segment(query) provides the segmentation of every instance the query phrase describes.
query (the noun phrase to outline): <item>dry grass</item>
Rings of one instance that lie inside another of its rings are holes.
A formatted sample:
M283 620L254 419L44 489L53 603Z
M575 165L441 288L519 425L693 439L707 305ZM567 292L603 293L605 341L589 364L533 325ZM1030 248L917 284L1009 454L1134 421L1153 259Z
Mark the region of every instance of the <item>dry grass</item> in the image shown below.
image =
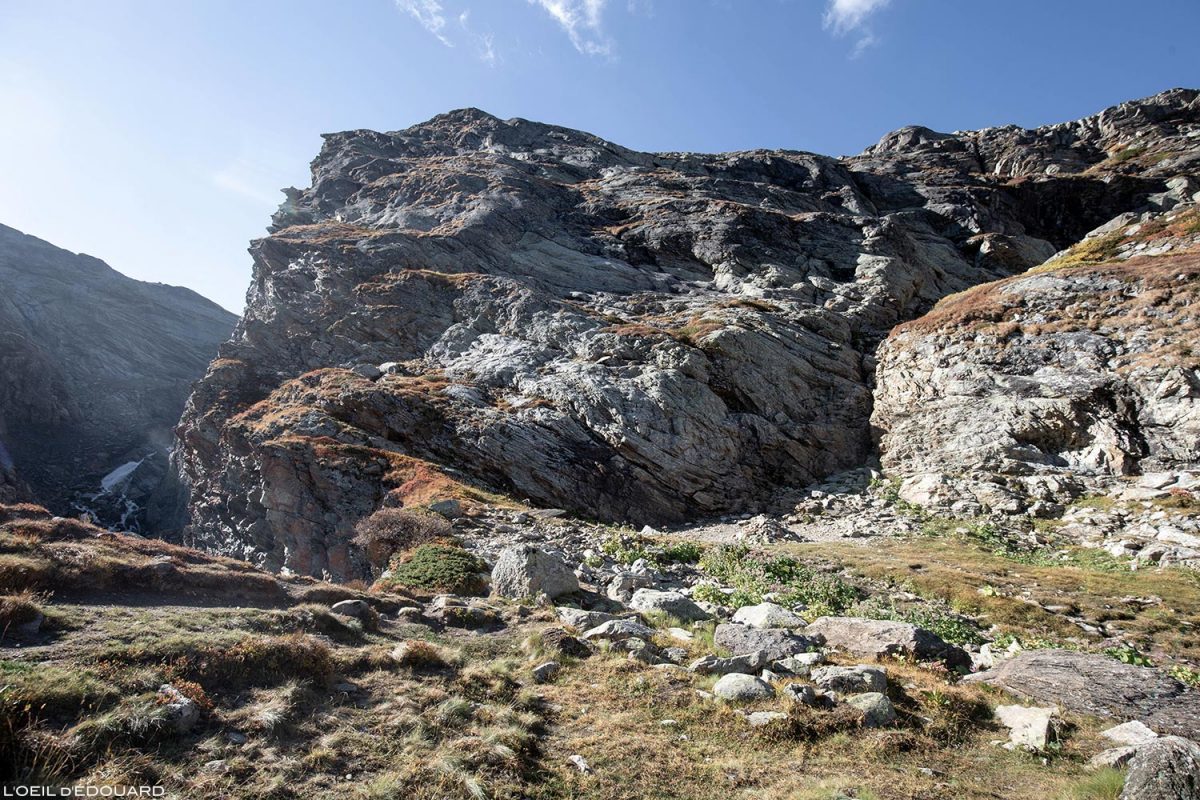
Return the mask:
M803 545L795 549L802 557L828 559L850 567L855 573L913 591L924 597L944 601L953 608L1027 641L1041 638L1051 641L1073 642L1082 647L1095 640L1060 614L1044 610L1044 606L1067 606L1092 624L1105 623L1109 628L1118 629L1141 650L1162 661L1200 662L1200 582L1186 570L1167 569L1132 571L1108 568L1108 563L1091 568L1086 560L1046 566L1025 563L994 553L983 544L952 538L875 540L870 548L843 544ZM1163 600L1148 607L1130 600L1152 594Z

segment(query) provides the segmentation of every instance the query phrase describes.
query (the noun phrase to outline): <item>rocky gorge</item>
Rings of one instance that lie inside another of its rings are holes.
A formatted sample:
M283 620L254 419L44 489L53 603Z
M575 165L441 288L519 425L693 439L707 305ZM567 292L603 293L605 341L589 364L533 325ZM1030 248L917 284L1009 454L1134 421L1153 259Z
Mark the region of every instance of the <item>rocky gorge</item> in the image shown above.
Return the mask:
M98 259L62 249L8 227L0 226L0 374L0 500L35 499L62 514L88 513L119 529L137 529L145 526L145 508L168 473L168 457L173 444L173 430L192 385L235 324L236 317L190 290L129 279Z

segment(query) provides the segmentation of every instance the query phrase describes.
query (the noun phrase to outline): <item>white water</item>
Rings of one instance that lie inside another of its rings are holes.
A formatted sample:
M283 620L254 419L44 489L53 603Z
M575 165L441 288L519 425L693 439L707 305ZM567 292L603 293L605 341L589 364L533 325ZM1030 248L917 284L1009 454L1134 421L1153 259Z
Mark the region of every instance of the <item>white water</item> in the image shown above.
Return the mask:
M143 463L144 459L141 460L128 462L116 468L102 478L101 483L102 492L108 493L113 491L113 489L126 479Z

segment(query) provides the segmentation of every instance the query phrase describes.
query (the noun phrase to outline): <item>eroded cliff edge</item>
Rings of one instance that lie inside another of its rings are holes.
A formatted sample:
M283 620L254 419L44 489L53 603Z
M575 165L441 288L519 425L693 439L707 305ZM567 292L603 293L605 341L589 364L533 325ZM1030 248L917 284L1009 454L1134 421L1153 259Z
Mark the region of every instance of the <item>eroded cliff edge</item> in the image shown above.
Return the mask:
M1200 152L1198 92L1174 90L1072 123L1031 130L1008 127L949 135L912 127L891 134L860 156L843 160L784 150L711 155L634 152L578 131L463 109L397 133L355 131L326 135L309 190L291 190L267 237L252 244L255 267L246 316L192 396L179 430L178 466L187 491L190 540L270 566L350 578L359 570L347 542L355 522L381 505L416 502L459 482L603 519L657 524L762 507L778 487L802 485L870 458L874 350L894 326L922 314L944 296L1024 272L1123 212L1169 209L1193 199Z

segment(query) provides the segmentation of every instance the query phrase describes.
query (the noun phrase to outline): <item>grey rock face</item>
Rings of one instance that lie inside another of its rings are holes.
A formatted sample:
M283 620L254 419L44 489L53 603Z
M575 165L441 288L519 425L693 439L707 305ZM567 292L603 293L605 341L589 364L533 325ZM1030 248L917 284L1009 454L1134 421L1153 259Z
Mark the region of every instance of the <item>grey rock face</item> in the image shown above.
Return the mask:
M775 691L771 685L755 676L738 673L725 674L713 687L713 694L722 699L730 701L745 701L769 698L775 696Z
M492 571L492 591L500 596L514 598L534 597L542 592L553 598L579 590L578 578L560 559L529 545L517 545L503 550Z
M620 619L605 622L583 633L580 637L583 641L609 640L615 643L634 638L645 640L652 638L655 630L632 620Z
M793 629L805 627L806 622L801 616L774 603L765 602L752 606L740 607L734 614L731 621L757 628L784 628Z
M1200 796L1200 745L1179 736L1167 736L1139 747L1129 764L1129 770L1121 796L1121 800L1197 800Z
M851 667L842 667L832 666L813 669L811 675L812 682L824 690L848 694L886 691L887 679L885 671L879 668L862 665Z
M823 637L825 644L859 657L881 658L891 656L903 656L925 661L942 660L952 667L970 667L970 657L962 649L946 643L934 634L907 623L849 617L820 617L804 629L807 635Z
M630 601L630 608L638 611L649 612L657 611L665 613L684 621L697 621L707 619L711 616L689 598L677 592L669 591L661 591L643 588L636 591Z
M863 712L864 716L863 725L868 728L883 727L892 724L897 718L893 705L886 695L878 692L868 692L847 697L845 702Z
M32 498L63 515L78 515L83 508L95 511L103 523L135 530L145 522L144 507L167 472L166 454L189 391L235 326L237 317L187 289L137 281L122 275L94 257L74 254L0 224L0 425L0 502Z
M780 486L797 486L857 464L870 452L872 350L887 330L953 292L1025 270L1107 220L1167 190L1163 176L1190 163L1183 155L1140 175L1105 167L1106 149L1141 135L1171 139L1196 113L1194 93L1176 91L1060 129L991 129L966 136L900 131L858 158L841 160L784 150L710 155L635 152L578 131L463 109L398 132L351 131L329 135L313 167L311 188L291 191L268 237L252 244L255 267L246 319L192 396L181 427L179 463L196 540L216 550L310 574L353 574L346 543L356 520L404 491L403 470L451 468L459 475L534 502L602 519L654 524L758 507Z
M713 641L715 645L728 650L735 655L751 653L762 651L768 662L780 660L792 655L812 649L820 644L820 640L805 636L797 635L786 629L759 629L734 623L721 623L715 628Z
M938 305L929 315L897 328L879 350L873 422L880 431L883 466L909 478L900 494L912 502L939 507L971 497L985 510L1019 513L1035 502L1068 502L1084 492L1086 478L1200 467L1200 385L1193 327L1200 301L1200 235L1182 233L1200 214L1195 205L1129 220L1097 234L1083 257L1068 255L1034 272L978 287ZM1098 249L1097 263L1077 262ZM971 476L971 480L944 480L944 474Z
M965 677L965 682L982 682L1002 687L1017 696L1035 702L1058 705L1070 712L1139 720L1155 731L1193 738L1200 735L1200 692L1188 688L1158 670L1125 664L1106 656L1059 650L1024 651L994 669Z

